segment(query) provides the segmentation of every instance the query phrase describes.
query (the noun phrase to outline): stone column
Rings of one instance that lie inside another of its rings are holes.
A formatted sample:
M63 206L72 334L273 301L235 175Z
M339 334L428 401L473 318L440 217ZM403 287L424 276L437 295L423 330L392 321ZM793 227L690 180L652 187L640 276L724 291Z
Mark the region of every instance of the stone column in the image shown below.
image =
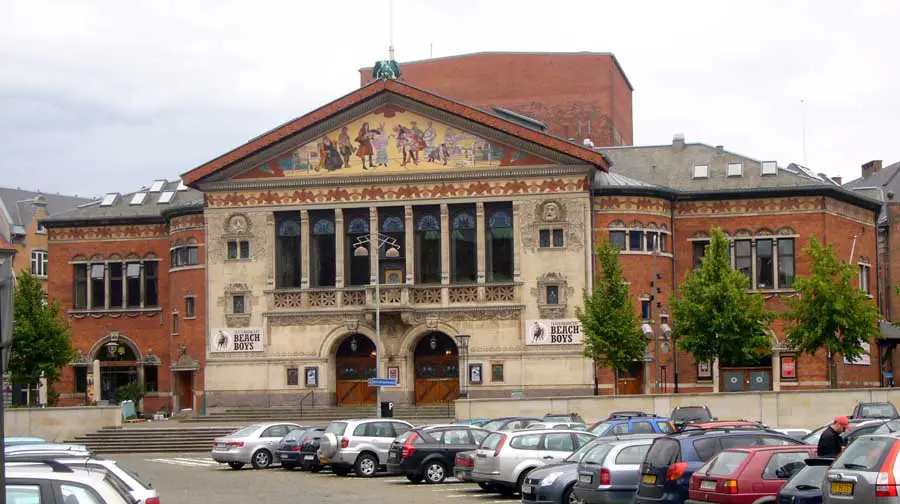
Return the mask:
M440 204L441 234L441 283L445 285L450 283L450 255L451 239L450 228L449 209L447 204Z
M405 254L406 284L414 284L416 279L415 272L415 233L413 205L404 205L405 223L405 250L402 252Z
M378 272L379 265L378 256L379 252L379 244L378 235L379 231L378 218L378 211L377 207L370 207L370 242L369 247L370 269L370 282L373 286L376 282L381 283L379 270Z
M520 238L522 232L521 225L521 204L517 201L513 201L513 246L514 251L513 262L513 282L520 282L521 273L520 269L521 259L522 240Z
M343 211L338 207L335 210L335 262L336 260L335 269L336 274L335 283L335 287L340 288L344 287L345 255L346 250L345 241Z
M476 239L477 261L477 282L481 284L485 283L486 277L486 234L488 230L486 226L484 202L476 202Z
M310 249L311 243L310 238L311 236L309 224L309 215L307 210L301 210L300 224L301 226L301 288L309 288L310 284Z
M773 271L773 289L780 289L779 277L778 244L778 240L776 236L772 236L772 249ZM774 377L773 382L774 384Z

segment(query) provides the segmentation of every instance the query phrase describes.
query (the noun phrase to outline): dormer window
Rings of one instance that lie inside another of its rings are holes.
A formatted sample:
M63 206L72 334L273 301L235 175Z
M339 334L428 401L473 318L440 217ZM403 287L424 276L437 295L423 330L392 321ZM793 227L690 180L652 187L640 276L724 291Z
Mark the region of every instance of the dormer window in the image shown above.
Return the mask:
M697 179L700 178L709 178L709 165L694 165L693 178Z
M144 201L148 193L144 192L139 192L134 194L130 202L131 205L141 205Z
M167 204L171 202L175 193L174 191L166 191L161 193L158 199L157 203L160 204Z
M160 192L163 188L165 184L166 180L158 180L154 181L149 190L149 192Z
M762 161L761 174L764 175L777 175L777 162L773 161Z
M727 173L726 173L728 177L738 177L742 176L742 163L728 163L727 168Z
M104 196L104 197L100 204L100 206L112 206L115 202L118 196L118 193L109 193Z

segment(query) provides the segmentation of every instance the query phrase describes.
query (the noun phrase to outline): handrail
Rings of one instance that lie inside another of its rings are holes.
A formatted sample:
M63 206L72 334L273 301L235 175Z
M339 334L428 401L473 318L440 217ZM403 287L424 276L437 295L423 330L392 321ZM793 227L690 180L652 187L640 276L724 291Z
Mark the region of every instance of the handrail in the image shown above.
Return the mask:
M315 395L314 397L315 392L314 390L310 390L309 392L302 397L300 403L299 402L300 411L300 415L302 418L303 412L303 403L308 399L306 398L311 398L312 406L314 409L315 405Z

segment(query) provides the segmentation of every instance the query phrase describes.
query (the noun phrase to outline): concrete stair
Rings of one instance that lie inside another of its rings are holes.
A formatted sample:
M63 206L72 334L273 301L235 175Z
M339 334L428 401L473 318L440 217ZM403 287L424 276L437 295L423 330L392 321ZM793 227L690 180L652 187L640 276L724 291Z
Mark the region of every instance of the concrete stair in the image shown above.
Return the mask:
M182 453L211 451L215 438L224 436L234 431L233 427L228 426L208 427L183 427L179 426L160 428L139 426L141 427L108 428L82 436L78 436L67 442L86 445L89 449L97 453L150 453L177 452Z
M306 408L286 407L248 408L230 408L223 411L213 412L205 416L182 419L182 424L220 424L227 423L237 425L257 422L276 421L289 421L307 425L322 426L333 420L356 418L366 418L378 416L375 406L354 407L326 407ZM448 422L455 416L455 410L452 404L418 405L396 405L394 411L394 418L405 420L415 424Z

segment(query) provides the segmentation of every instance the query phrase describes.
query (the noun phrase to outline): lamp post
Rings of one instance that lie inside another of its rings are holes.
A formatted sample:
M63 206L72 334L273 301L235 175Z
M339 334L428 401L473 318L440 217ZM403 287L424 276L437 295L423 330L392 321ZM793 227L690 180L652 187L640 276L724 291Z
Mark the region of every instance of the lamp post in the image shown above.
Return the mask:
M371 234L358 237L354 243L354 257L365 257L369 255L369 250L366 245L374 245L375 261L375 312L376 378L380 375L382 352L380 333L380 269L379 252L382 247L387 246L386 257L395 258L400 256L397 240L374 230ZM376 413L378 418L382 418L381 409L381 388L379 385L376 389Z
M467 398L467 380L468 378L466 366L467 362L468 346L470 335L466 334L458 334L456 337L460 360L460 369L459 374L461 378L461 383L460 398Z

